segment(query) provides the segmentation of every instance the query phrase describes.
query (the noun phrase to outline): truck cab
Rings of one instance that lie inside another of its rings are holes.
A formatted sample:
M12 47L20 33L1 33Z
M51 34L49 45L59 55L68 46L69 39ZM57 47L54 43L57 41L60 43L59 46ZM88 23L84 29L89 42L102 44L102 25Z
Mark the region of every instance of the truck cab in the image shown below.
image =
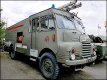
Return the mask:
M33 48L38 50L40 57L39 55L40 63L40 68L44 76L49 78L55 72L54 76L55 76L59 73L56 72L59 72L58 65L55 63L54 62L60 63L63 66L67 67L85 65L85 64L93 62L96 58L96 54L94 45L92 44L91 43L89 36L85 34L84 26L83 25L81 19L76 16L75 14L61 10L51 8L47 10L43 12L42 11L39 15L42 17L38 17L38 22L35 28L31 28L36 30L34 30L33 34L32 32L32 36L37 36L35 37L37 38L32 37L32 45L34 45L34 40L36 39L36 45L31 48ZM37 15L32 15L30 18L30 20L33 20L36 16ZM55 70L54 71L53 73L49 72L48 69L51 71ZM55 60L52 60L54 56ZM49 75L50 73L50 76L46 76ZM50 65L51 67L51 68L49 67ZM35 26L31 26L33 27ZM35 47L37 48L34 48ZM45 58L46 57L48 58ZM48 60L49 59L51 60ZM50 62L51 61L53 62Z
M86 60L86 63L84 59L86 59L90 58L89 62L90 61L96 60L95 59L95 52L93 50L94 46L92 44L91 46L90 39L85 33L84 27L82 23L81 19L79 19L76 15L72 14L71 13L69 17L67 16L60 15L56 15L56 20L58 25L57 30L58 42L60 50L59 48L59 55L57 56L60 56L64 54L65 58L61 59L63 60L59 60L65 62L66 65L70 65L88 63ZM68 58L67 61L66 58L67 58ZM65 61L63 61L64 59L65 59Z

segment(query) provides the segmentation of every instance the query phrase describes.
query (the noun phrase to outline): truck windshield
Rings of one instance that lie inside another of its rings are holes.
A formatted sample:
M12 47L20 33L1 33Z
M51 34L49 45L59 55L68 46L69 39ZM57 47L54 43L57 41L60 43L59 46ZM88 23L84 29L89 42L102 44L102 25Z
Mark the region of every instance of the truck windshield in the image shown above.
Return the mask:
M76 28L76 29L82 33L85 33L84 27L82 23L81 22L74 19L73 21L74 21Z
M73 22L72 21L72 20L66 18L66 17L58 15L56 15L57 21L59 26L58 27L62 29L75 29L75 26Z
M75 29L82 33L85 33L85 30L82 28L84 28L82 23L81 22L74 19L70 19L66 17L60 15L56 15L57 21L59 26L58 27L62 29Z

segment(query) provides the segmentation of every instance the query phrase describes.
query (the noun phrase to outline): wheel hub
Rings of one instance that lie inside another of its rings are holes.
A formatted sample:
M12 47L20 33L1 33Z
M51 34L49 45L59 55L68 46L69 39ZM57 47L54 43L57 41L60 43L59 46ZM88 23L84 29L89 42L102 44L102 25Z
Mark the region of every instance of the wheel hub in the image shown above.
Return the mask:
M43 73L48 76L51 76L53 73L53 65L50 59L45 59L43 63L43 67L42 67L43 69Z
M50 62L48 61L47 60L44 64L44 68L47 72L51 72L52 70L52 66Z

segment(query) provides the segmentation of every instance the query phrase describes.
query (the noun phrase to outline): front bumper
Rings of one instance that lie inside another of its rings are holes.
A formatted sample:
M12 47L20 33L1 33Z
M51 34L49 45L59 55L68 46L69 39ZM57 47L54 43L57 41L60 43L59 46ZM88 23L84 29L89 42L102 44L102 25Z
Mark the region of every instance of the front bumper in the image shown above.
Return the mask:
M66 61L65 65L70 66L77 65L84 64L92 62L96 60L96 56L88 58L87 59L77 60L75 60L71 61L73 60L66 60Z

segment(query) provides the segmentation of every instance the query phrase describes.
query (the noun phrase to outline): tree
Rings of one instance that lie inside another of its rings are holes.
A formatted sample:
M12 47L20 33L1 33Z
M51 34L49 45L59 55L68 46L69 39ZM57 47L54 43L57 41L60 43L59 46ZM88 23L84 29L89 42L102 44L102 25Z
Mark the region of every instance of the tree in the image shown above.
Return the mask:
M0 20L0 49L2 49L3 45L3 40L5 37L5 30L4 26L6 25L6 22Z
M7 24L3 21L0 21L0 28L4 27L4 25Z
M5 30L4 26L6 25L6 22L2 21L0 21L0 39L1 41L4 37L5 39Z

